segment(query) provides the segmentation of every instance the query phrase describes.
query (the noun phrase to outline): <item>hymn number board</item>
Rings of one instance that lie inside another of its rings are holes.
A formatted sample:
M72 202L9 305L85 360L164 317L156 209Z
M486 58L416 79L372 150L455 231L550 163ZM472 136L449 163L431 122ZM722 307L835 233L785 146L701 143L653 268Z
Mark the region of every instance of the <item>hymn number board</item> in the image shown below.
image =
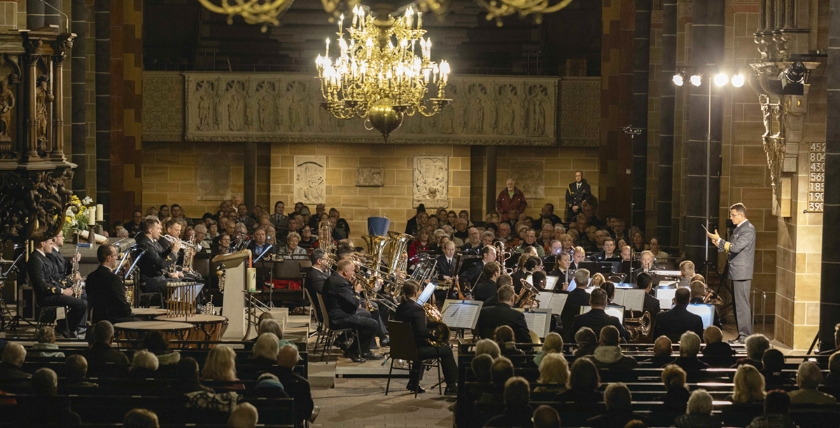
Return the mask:
M808 212L821 213L824 211L825 180L825 143L811 143L809 151L809 175Z

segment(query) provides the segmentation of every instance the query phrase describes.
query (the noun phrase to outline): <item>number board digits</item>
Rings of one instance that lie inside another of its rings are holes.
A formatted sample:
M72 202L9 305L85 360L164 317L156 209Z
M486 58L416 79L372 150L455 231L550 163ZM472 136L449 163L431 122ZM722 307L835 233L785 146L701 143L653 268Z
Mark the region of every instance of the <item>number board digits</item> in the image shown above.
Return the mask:
M821 213L824 211L825 182L825 143L811 143L809 151L809 175L808 212Z

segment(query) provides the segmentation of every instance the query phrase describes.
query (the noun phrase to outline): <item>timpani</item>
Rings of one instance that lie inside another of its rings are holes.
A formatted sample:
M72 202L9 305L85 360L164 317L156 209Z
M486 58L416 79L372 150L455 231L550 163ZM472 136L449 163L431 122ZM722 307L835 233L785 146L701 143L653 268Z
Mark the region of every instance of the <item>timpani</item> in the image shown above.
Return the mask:
M114 324L115 338L118 343L121 341L133 341L138 346L142 346L140 343L150 331L158 331L162 333L164 337L170 341L184 341L195 327L194 325L188 323L178 322L154 321L132 321Z
M132 316L133 316L143 321L151 321L160 316L167 314L167 309L163 308L155 307L150 308L132 308Z
M209 343L219 341L228 322L227 317L207 314L197 314L186 317L166 315L156 317L155 320L160 321L184 323L189 323L197 328L190 332L187 338L188 341L205 342L203 348L209 348Z

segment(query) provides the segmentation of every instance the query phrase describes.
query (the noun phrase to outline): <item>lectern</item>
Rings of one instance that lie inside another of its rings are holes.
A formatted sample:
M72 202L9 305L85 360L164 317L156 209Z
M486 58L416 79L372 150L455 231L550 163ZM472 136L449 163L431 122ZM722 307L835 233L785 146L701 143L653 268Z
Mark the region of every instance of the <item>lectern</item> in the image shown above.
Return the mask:
M243 250L232 254L219 255L212 259L211 272L223 265L223 278L220 278L220 287L224 284L223 297L222 315L228 318L228 327L222 336L222 340L241 340L245 333L246 322L245 299L244 293L248 288L249 271L248 266L248 261L251 255L250 250Z

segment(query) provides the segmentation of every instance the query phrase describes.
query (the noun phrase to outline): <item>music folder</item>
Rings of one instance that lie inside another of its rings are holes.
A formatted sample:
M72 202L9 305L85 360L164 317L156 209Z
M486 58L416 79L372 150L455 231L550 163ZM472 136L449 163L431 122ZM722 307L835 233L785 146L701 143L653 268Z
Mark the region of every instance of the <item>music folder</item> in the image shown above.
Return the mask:
M444 303L441 314L443 322L451 328L464 329L475 329L478 317L484 302L475 300L453 300L447 299Z
M659 300L661 309L669 309L673 308L673 301L677 288L662 287L664 288L655 288L656 298Z
M515 309L523 313L529 329L537 334L538 337L543 338L550 332L550 323L552 312L551 308L527 308L529 309L521 308L517 308Z
M436 283L429 282L417 300L417 303L421 305L427 303L433 294L436 288Z
M559 276L546 276L546 281L545 290L550 291L554 290L557 283L560 278Z
M624 306L627 310L638 311L642 311L644 306L644 295L645 291L641 289L624 289L616 288L613 302L615 305Z
M695 314L700 316L703 322L703 326L704 330L712 325L715 311L714 305L710 304L689 304L687 307L688 312Z

